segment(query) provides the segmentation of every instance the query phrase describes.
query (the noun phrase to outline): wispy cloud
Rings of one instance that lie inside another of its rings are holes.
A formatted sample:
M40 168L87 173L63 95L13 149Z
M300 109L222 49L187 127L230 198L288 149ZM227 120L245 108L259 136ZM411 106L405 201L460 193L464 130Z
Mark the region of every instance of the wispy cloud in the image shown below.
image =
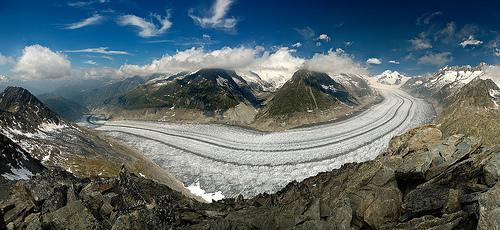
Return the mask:
M419 50L428 49L432 48L432 45L430 41L427 37L427 33L423 32L418 35L418 36L414 38L409 40L412 46L411 49L415 50Z
M94 53L110 55L127 55L131 54L125 51L121 51L109 50L109 48L107 47L98 47L96 48L90 48L75 50L67 50L63 52L70 53Z
M158 36L164 33L172 26L172 22L169 20L170 14L167 12L166 16L162 17L161 15L156 14L152 14L152 17L158 21L158 25L152 22L140 17L133 15L125 15L119 17L117 23L122 26L133 26L139 29L138 36L146 38Z
M391 60L387 62L390 62L388 63L395 64L400 64L400 62L399 61Z
M463 47L464 49L467 46L477 46L482 44L483 42L483 41L475 39L473 35L470 35L467 39L463 40L459 45Z
M378 65L382 63L382 62L379 58L375 58L373 57L366 60L367 65L368 64L373 65Z
M291 46L295 48L298 48L302 46L302 43L298 42L291 45Z
M207 28L212 28L228 30L234 30L237 23L237 19L233 17L226 17L227 14L231 6L234 2L233 0L216 0L210 10L208 15L204 17L196 16L193 9L190 10L188 14L194 21L202 27Z
M93 60L88 60L83 63L87 64L92 65L98 65L96 64L98 63Z
M77 29L88 26L97 24L101 22L104 18L104 17L98 14L96 14L92 16L81 21L69 24L66 25L65 29Z
M314 38L316 34L314 30L312 28L308 27L303 27L305 28L297 28L295 29L303 38L307 40L312 39Z
M439 40L445 43L450 43L454 38L456 34L456 25L454 21L447 23L445 27L435 33L434 40L437 41Z
M180 46L201 47L208 46L210 45L219 43L219 41L217 40L212 39L209 35L204 34L201 38L197 37L178 37L175 39L169 39L149 40L143 42L145 43L149 43L153 44L158 43L165 43L170 44L176 46Z
M500 49L496 48L495 49L495 53L494 51L495 56L500 57Z
M89 6L95 3L108 3L111 1L109 0L90 0L88 1L72 1L65 3L69 6L78 8L85 7Z
M426 25L430 24L431 20L435 17L441 15L443 15L443 12L439 11L436 12L428 13L426 13L424 14L418 18L417 17L416 24L419 25Z
M423 64L428 64L438 66L442 66L450 62L453 58L451 53L449 52L442 52L440 53L429 53L423 56L418 59L418 63Z

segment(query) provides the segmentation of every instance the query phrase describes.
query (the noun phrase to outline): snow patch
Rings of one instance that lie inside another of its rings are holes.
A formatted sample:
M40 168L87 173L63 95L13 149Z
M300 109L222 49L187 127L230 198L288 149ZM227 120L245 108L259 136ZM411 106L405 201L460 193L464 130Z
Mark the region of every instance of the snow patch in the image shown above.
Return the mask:
M337 90L334 85L330 85L326 86L327 85L321 85L322 88L326 90L329 90L333 92L337 92Z
M221 77L217 77L217 78L216 80L218 85L222 87L226 86L228 84L228 80Z
M33 177L33 173L27 169L23 167L19 168L11 167L10 171L12 172L10 173L6 173L2 174L3 177L9 180L28 180L32 175Z
M212 193L206 193L206 191L201 188L200 185L199 181L197 181L186 188L188 189L188 190L195 195L196 195L201 197L208 202L216 201L221 200L225 197L224 196L221 191L219 191Z
M64 128L67 128L68 126L64 124L47 123L43 123L38 127L41 131L46 132L52 132L57 131Z

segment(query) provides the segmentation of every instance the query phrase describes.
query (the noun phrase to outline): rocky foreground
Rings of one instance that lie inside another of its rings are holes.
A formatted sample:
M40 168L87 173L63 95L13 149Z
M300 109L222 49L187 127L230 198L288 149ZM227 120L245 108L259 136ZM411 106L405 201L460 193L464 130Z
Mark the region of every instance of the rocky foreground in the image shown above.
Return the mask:
M79 179L67 172L55 169L45 171L28 181L19 181L9 199L0 203L0 229L183 229L364 229L368 228L383 229L492 229L500 227L500 187L498 183L500 160L500 146L483 147L479 138L456 135L443 139L440 131L433 126L424 126L412 130L391 140L389 149L373 161L348 164L337 170L322 173L301 182L293 182L275 194L262 194L250 199L243 198L227 199L210 204L200 203L151 180L133 175L123 167L118 177L106 179Z

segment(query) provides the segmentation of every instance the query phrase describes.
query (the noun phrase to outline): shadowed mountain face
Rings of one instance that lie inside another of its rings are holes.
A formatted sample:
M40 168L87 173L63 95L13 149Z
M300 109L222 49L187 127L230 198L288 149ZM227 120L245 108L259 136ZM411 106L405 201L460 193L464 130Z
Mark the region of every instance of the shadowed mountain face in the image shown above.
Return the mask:
M63 118L69 121L75 121L81 119L84 114L88 113L88 109L82 105L78 103L60 96L52 94L43 94L38 96L38 98L51 109L57 113Z
M112 83L93 89L85 91L71 99L80 104L90 107L96 107L107 103L114 98L123 94L137 87L145 82L143 78L136 76Z
M116 103L124 108L129 109L165 107L170 107L192 109L200 110L209 113L218 112L222 112L241 103L245 103L254 107L258 107L260 103L251 91L246 81L233 71L218 69L203 69L194 73L188 74L178 74L165 79L159 80L152 79L149 83L132 90L117 98Z
M58 125L64 123L55 112L54 112L46 106L26 89L18 87L7 87L0 95L0 124L4 129L9 127L29 132L35 131L38 127L40 125L44 123Z
M262 113L258 116L263 117L284 116L299 112L307 112L324 110L334 106L353 106L358 104L357 99L352 95L347 90L344 86L338 83L325 73L306 70L300 70L293 74L291 79L284 84L276 93L272 100L268 103Z

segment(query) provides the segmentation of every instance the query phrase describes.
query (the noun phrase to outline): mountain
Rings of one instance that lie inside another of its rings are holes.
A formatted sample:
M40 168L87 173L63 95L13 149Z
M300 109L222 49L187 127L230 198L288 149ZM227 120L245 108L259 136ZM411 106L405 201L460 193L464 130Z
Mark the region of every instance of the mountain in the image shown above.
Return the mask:
M268 103L260 116L262 117L269 116L289 116L298 113L310 112L324 110L337 105L353 106L358 103L355 97L354 97L347 91L345 87L338 83L325 73L311 71L303 69L294 73L291 79L284 84L276 93L270 102Z
M347 87L341 84L325 73L302 69L294 73L291 79L285 83L263 107L256 116L256 123L258 127L263 128L273 129L273 127L294 127L307 124L329 121L342 118L360 109L368 104L373 103L375 97L371 98L373 92L365 81L360 77L353 75L339 75L336 79L341 79Z
M440 125L441 129L445 135L451 135L459 133L470 135L480 136L485 144L493 144L500 143L500 90L498 86L490 79L484 80L476 78L459 89L456 93L451 96L446 97L446 100L442 103L442 107L440 115L437 121Z
M137 87L145 83L145 79L138 76L134 76L136 77L132 77L117 81L109 82L99 86L88 89L85 89L81 91L70 93L61 94L55 91L54 94L62 96L67 99L78 103L90 109L97 108L107 103L112 99L132 90Z
M262 79L256 72L252 71L248 71L246 72L238 72L237 74L243 78L248 83L249 87L256 91L272 91L276 88L273 84Z
M69 121L76 121L82 118L84 114L88 113L90 111L85 107L78 103L60 96L53 94L48 93L46 94L38 95L38 98L46 105L52 110L59 114L63 118Z
M61 167L81 177L109 176L116 175L119 171L122 163L136 172L170 185L174 189L183 193L189 194L180 181L140 154L118 142L102 136L94 131L64 120L29 92L25 89L17 87L8 87L0 96L0 133L8 138L18 145L32 157L42 162L44 166L50 167L54 166Z
M152 79L148 83L128 92L117 98L116 104L126 109L160 108L187 109L201 111L207 115L211 116L216 114L220 114L242 103L255 108L259 107L260 101L256 98L245 80L233 71L221 69L202 69L193 73L180 73L169 77L158 79Z
M375 76L377 82L388 85L402 85L411 78L406 76L405 76L396 71L386 70L380 74Z
M405 90L413 94L420 96L434 99L440 102L456 92L462 87L473 80L474 78L479 77L485 74L484 67L485 69L486 64L482 63L480 65L473 67L468 65L447 67L442 68L436 72L429 76L412 78L405 83L402 87Z
M342 73L343 74L338 74L331 76L332 78L346 88L348 92L349 92L359 100L363 100L365 97L374 95L375 91L371 88L366 80L365 81L366 77L362 75Z
M107 178L80 179L66 172L58 170L46 170L31 180L18 184L11 197L0 208L0 229L6 229L6 223L14 229L310 229L488 229L498 225L498 214L500 189L499 178L500 146L486 147L482 145L479 138L460 135L443 138L441 132L433 126L423 126L409 131L392 139L386 151L373 160L361 163L351 163L334 170L322 173L299 182L292 181L280 191L270 194L264 193L252 198L237 197L206 204L190 199L166 186L129 172L126 167L122 167L118 176Z

